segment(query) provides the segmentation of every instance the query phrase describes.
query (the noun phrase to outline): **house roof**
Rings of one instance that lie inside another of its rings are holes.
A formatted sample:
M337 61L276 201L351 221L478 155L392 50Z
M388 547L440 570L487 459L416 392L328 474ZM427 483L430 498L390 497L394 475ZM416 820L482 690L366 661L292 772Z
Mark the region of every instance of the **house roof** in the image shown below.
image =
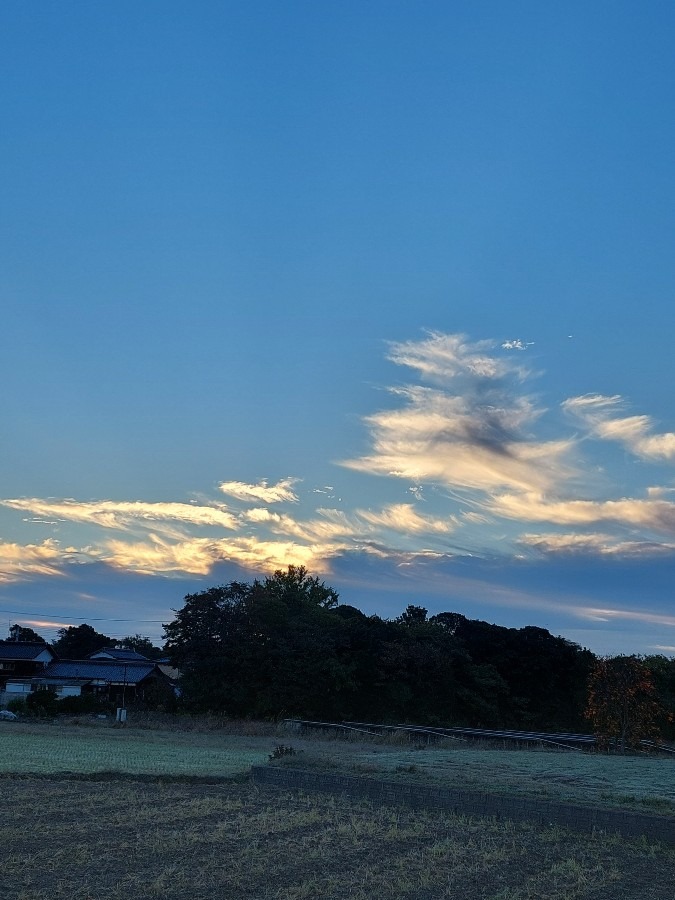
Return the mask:
M92 680L100 680L108 682L133 685L141 682L157 669L153 662L118 661L101 659L89 660L63 660L50 663L40 675L41 678L53 678L61 680L81 679Z
M0 659L9 660L31 660L36 659L43 651L48 651L54 658L56 654L47 644L40 642L4 641L0 643Z
M133 650L124 648L118 648L104 647L99 650L89 655L88 659L105 658L119 660L142 661L148 661L147 657Z

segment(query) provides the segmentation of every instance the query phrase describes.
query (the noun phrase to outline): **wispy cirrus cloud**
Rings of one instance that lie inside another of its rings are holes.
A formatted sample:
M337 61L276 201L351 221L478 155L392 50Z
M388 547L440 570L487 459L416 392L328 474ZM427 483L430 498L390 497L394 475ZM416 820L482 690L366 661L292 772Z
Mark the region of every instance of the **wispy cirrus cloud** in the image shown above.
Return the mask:
M328 570L324 561L327 548L320 548L289 541L279 541L242 537L229 540L223 539L192 538L177 542L170 542L151 534L146 541L108 541L100 557L114 567L145 574L178 575L184 573L207 575L217 563L230 561L255 570L268 572L291 565L311 566L312 570L320 574Z
M620 395L587 394L567 399L561 407L584 426L590 434L599 439L618 442L641 458L655 460L662 459L669 460L675 458L675 433L671 432L653 434L654 424L652 418L647 415L620 415L627 405Z
M379 510L368 510L356 509L349 515L342 510L323 508L317 509L314 517L304 520L298 520L290 516L265 509L252 509L243 514L251 521L268 525L273 532L287 535L316 544L329 542L331 546L327 548L332 553L335 549L334 542L339 542L343 549L349 549L349 542L370 540L386 531L409 535L419 535L448 534L458 525L454 517L440 518L418 512L412 504L390 504Z
M389 359L399 365L403 365L415 370L427 380L440 380L444 383L459 376L464 376L470 379L490 381L514 374L524 375L525 370L515 366L512 361L502 360L495 356L493 341L470 342L464 334L445 334L432 331L427 338L421 341L395 342L390 344Z
M357 522L340 510L330 510L319 508L312 517L301 520L288 515L264 509L255 509L247 511L244 515L253 522L266 524L272 533L290 536L312 544L324 544L328 542L332 545L335 541L340 541L346 547L345 540L349 540L359 537L362 531Z
M207 506L174 502L110 501L79 501L72 499L57 500L32 498L0 500L0 505L42 516L48 516L64 521L96 525L105 528L126 530L133 523L147 525L160 522L175 523L198 526L214 526L230 529L238 529L238 518L223 506Z
M448 534L456 528L458 523L456 517L439 518L418 512L413 504L400 503L389 505L379 511L372 511L358 510L356 515L362 520L378 530L382 528L408 535Z
M528 534L520 536L518 543L523 546L545 555L561 555L611 556L630 558L661 556L666 554L675 556L675 542L658 542L642 540L623 540L614 535L605 533Z
M265 479L255 484L250 484L238 481L228 481L219 483L218 487L220 491L239 500L246 502L261 502L271 504L285 501L297 502L299 498L294 490L294 486L300 479L290 477L281 480L270 486Z
M59 576L61 572L61 565L65 558L72 558L73 552L70 548L67 552L55 541L50 539L38 544L21 545L16 543L0 542L0 583L8 583L23 577L28 577L39 575Z
M538 493L509 493L495 496L485 503L485 508L493 514L501 517L528 522L544 522L554 525L568 526L573 525L585 526L602 522L612 522L620 525L638 527L669 534L675 534L675 503L661 499L644 499L624 498L616 500L548 500Z
M675 627L675 615L653 613L643 610L634 610L585 606L576 608L575 612L581 618L585 618L597 621L613 621L622 620L671 627Z
M414 370L437 386L410 385L390 388L390 393L402 402L398 408L375 413L363 419L369 430L372 450L359 458L344 461L342 465L361 472L407 479L417 484L434 483L457 489L491 492L505 487L517 491L545 491L569 478L573 473L569 457L574 441L571 437L539 442L532 435L532 429L541 412L532 398L523 393L522 384L528 373L510 358L500 358L491 342L469 343L463 335L432 335L425 340L392 345L390 360Z

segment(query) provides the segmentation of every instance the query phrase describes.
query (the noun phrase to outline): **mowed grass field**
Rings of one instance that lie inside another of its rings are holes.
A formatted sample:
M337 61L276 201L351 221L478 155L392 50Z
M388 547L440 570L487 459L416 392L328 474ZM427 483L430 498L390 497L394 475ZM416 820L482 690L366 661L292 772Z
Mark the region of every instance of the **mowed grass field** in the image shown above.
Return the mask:
M230 723L209 729L207 720L193 728L150 726L142 721L123 727L89 718L48 724L28 721L0 724L0 772L23 774L93 774L105 772L150 776L228 778L247 775L252 765L266 764L276 746L291 747L294 753L277 761L280 765L399 780L439 783L448 786L579 803L620 806L667 815L675 815L675 756L627 756L531 749L498 749L457 742L412 746L405 735L344 740L331 733L296 735L270 723Z
M0 773L39 774L61 774L74 773L87 775L105 772L118 772L124 774L156 776L183 776L225 778L246 774L252 765L266 762L274 744L273 740L214 732L120 728L93 724L77 726L21 723L0 723Z
M492 781L493 789L527 792L543 778L566 789L565 779L602 778L602 789L627 764L650 763L639 776L639 787L652 797L662 796L664 782L672 791L675 768L671 759L624 759L551 752L479 750L463 746L420 750L381 741L355 742L289 735L271 725L185 730L175 728L111 727L110 723L45 724L24 722L0 724L0 786L3 812L0 863L0 900L179 898L254 898L276 900L363 898L501 898L505 900L592 898L596 900L673 897L675 848L599 834L579 834L562 829L467 818L438 811L376 806L353 799L261 789L244 780L251 765L264 763L277 745L293 746L297 753L282 758L278 764L345 770L368 777L436 778L451 783L463 771L465 780Z
M563 800L581 804L618 806L675 816L675 756L625 756L559 750L477 747L474 743L446 746L356 746L347 752L325 745L310 745L298 755L289 757L284 761L286 765L348 772L382 778L442 784L450 787L552 800Z

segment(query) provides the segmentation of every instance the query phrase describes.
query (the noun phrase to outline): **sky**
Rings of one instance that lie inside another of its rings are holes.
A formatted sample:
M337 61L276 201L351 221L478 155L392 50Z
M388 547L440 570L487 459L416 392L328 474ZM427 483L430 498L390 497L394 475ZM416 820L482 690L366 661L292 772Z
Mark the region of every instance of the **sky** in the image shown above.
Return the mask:
M120 0L113 4L6 0L0 6L0 423L0 631L18 621L53 639L60 628L87 622L113 638L139 633L157 640L187 593L301 564L366 613L395 618L411 603L512 627L537 625L599 653L675 654L675 355L675 169L675 7L667 2L470 3L345 0L341 3Z

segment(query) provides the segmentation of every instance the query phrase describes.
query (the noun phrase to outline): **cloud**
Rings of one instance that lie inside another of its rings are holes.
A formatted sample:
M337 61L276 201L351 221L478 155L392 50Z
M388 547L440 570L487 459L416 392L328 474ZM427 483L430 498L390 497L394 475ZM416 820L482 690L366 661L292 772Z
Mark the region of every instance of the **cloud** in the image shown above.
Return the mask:
M622 444L637 456L652 460L675 458L675 433L650 434L653 428L653 419L646 415L622 416L618 414L626 404L620 395L587 394L567 399L562 405L563 410L580 422L593 436L603 440L615 441Z
M288 535L315 545L325 544L324 553L333 554L339 549L347 550L379 536L382 530L408 535L421 535L446 534L455 529L457 523L455 517L439 518L418 513L413 504L390 504L378 511L356 509L350 516L341 510L322 508L316 509L317 517L307 520L299 521L290 516L263 509L253 509L243 514L253 522L267 524L274 533Z
M442 519L418 513L413 505L401 503L387 506L379 512L374 512L359 510L357 516L375 528L383 528L406 534L447 534L456 528L457 522L454 516Z
M44 629L52 628L50 629L67 628L72 626L72 622L63 622L50 620L34 619L21 618L18 623L35 629L39 628Z
M340 510L317 509L318 518L300 521L288 515L259 509L255 509L243 514L254 522L265 522L273 533L288 535L313 544L326 541L332 542L337 539L354 538L360 535L363 529L357 523Z
M527 437L524 429L540 415L528 398L508 396L459 396L424 387L393 388L392 393L404 401L404 407L374 414L364 419L371 435L372 452L358 459L342 461L345 467L366 473L401 478L409 481L438 483L455 488L490 491L505 487L520 491L544 490L571 476L572 471L566 459L573 444L570 440L538 442Z
M178 543L165 541L155 535L150 535L147 541L137 542L109 541L102 556L110 566L145 574L177 575L187 573L206 576L219 562L234 562L256 571L269 572L292 565L304 565L320 575L328 570L324 558L326 547L305 546L289 541L283 542L251 538L219 539L193 538Z
M285 501L297 502L299 498L292 488L300 479L289 477L278 482L274 485L268 485L267 481L263 480L256 484L249 484L237 481L221 482L218 486L220 491L241 501L252 502L275 503Z
M549 501L537 493L499 494L485 504L485 508L495 515L516 520L546 522L555 525L585 525L603 522L612 522L624 526L643 528L669 534L675 534L675 503L660 499L638 499L626 498L602 501L576 500Z
M426 379L446 382L459 376L465 376L473 379L494 380L523 370L515 368L510 361L500 360L489 352L494 346L491 341L469 342L465 335L431 332L426 340L390 344L389 359L399 365L403 365L416 370Z
M658 613L650 613L643 610L635 610L604 608L600 608L589 606L577 608L576 612L579 617L599 621L625 620L671 627L675 627L675 616L673 615Z
M596 555L612 557L647 557L670 554L675 556L675 543L662 543L640 540L621 540L612 535L600 533L588 534L523 534L517 543L546 555Z
M24 515L23 529L72 523L84 527L59 530L85 533L84 547L63 546L55 541L0 545L0 576L13 590L67 572L61 583L69 586L74 570L99 568L150 582L150 575L200 584L233 572L253 577L294 563L324 576L347 572L358 589L403 594L420 588L444 608L456 596L485 618L484 608L536 611L546 625L554 618L642 622L646 628L663 627L658 606L642 613L612 610L619 594L630 608L638 591L646 606L669 591L675 564L675 487L629 484L619 479L639 478L645 466L612 468L618 453L593 458L608 447L573 435L562 411L596 438L615 441L647 460L675 457L675 435L656 433L650 417L627 415L620 395L584 394L549 410L531 388L532 373L516 363L527 342L470 342L465 336L431 333L421 340L389 344L389 360L406 369L411 383L390 384L387 402L363 419L369 441L363 454L339 464L363 475L381 477L376 491L385 498L372 507L364 479L345 479L337 490L329 471L312 476L317 487L306 491L299 505L295 478L250 483L224 479L215 498L199 497L194 503L24 498L0 501L0 505ZM658 571L664 584L653 586ZM307 508L311 499L324 506Z
M60 565L63 561L66 554L57 542L53 540L47 540L40 544L21 545L14 543L0 543L0 583L11 582L21 577L29 577L39 575L61 576Z
M406 479L420 488L425 483L439 484L457 490L493 492L505 488L515 491L545 491L562 483L574 474L568 459L575 444L573 438L544 441L534 440L531 430L543 412L529 395L523 394L523 383L530 375L510 358L498 357L493 342L470 343L462 334L448 335L433 333L427 339L390 345L389 360L414 370L425 380L434 382L435 386L411 385L391 387L389 393L400 401L398 408L378 412L363 419L370 433L371 451L359 458L342 461L345 467L365 473Z
M71 499L57 500L43 500L35 498L1 500L0 505L41 515L52 516L64 521L97 525L106 528L126 530L132 523L145 525L160 522L188 524L199 526L215 526L232 530L240 527L237 518L223 506L204 506L173 502L162 502L152 503L137 501L124 502L110 501L96 501L84 502Z

